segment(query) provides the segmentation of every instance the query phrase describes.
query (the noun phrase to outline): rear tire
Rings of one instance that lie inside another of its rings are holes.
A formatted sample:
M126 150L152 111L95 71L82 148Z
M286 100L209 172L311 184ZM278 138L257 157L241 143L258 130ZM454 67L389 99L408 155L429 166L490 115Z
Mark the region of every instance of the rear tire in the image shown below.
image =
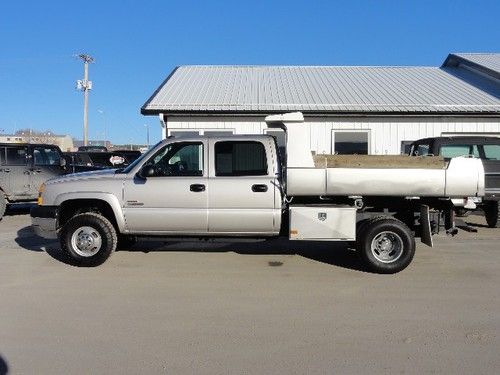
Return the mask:
M390 274L398 272L406 268L411 262L415 253L415 240L412 231L402 222L392 217L378 217L368 221L357 234L357 250L366 267L371 271L377 273Z
M2 219L5 213L7 205L7 200L4 193L1 190L0 192L0 220Z
M116 231L109 220L100 214L91 212L87 212L72 217L62 228L59 234L59 237L62 250L78 265L83 266L96 266L104 263L116 248L118 241Z
M499 205L499 201L489 201L487 202L486 202L483 208L484 213L486 221L488 225L488 227L493 228L499 228L500 226L500 218Z

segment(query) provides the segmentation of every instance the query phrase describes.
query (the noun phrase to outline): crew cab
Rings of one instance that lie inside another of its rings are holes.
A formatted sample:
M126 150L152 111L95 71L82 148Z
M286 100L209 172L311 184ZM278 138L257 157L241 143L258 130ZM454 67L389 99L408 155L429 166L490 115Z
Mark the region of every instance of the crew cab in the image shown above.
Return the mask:
M459 156L467 156L481 159L484 167L485 175L485 196L481 199L474 199L478 206L483 209L488 226L494 228L500 227L500 214L499 210L500 190L500 137L472 136L448 136L446 137L437 137L421 139L412 143L410 147L410 155L415 156L439 155L447 159Z
M40 189L38 206L31 210L32 224L36 233L47 238L59 238L61 247L78 265L91 266L103 263L115 249L128 246L137 238L151 236L205 238L224 237L272 238L285 235L291 240L314 241L347 241L354 245L368 269L382 273L398 272L409 265L415 252L415 235L432 247L432 232L436 230L438 218L443 213L448 233L454 234L456 230L452 221L450 197L481 196L484 192L484 173L480 159L458 158L446 161L439 157L413 158L408 156L372 159L338 159L333 155L312 155L308 146L309 131L301 113L267 116L268 127L284 129L287 134L286 158L281 160L275 138L267 135L200 136L165 139L124 169L72 174L47 181Z

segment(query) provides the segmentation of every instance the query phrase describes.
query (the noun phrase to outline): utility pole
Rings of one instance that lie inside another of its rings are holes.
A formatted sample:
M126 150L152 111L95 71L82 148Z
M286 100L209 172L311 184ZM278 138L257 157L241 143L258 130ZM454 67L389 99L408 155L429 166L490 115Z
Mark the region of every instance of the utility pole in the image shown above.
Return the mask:
M92 56L85 54L80 54L76 56L84 62L84 80L77 80L77 89L83 91L84 95L84 110L83 123L84 121L83 134L84 146L88 146L88 96L89 92L92 88L92 81L88 81L88 65L94 61L94 59Z

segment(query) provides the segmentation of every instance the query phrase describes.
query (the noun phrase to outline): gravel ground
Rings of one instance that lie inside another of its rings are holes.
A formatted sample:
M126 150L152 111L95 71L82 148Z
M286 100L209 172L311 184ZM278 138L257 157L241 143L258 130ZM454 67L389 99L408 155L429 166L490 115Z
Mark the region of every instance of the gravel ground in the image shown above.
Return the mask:
M433 250L419 244L414 262L404 271L395 275L377 275L363 272L354 254L341 245L322 244L312 245L282 241L234 244L141 242L135 251L118 251L102 266L95 268L79 268L69 265L59 251L57 243L40 239L33 235L26 209L21 207L11 211L0 223L0 373L25 374L106 374L111 373L224 374L429 373L497 374L500 370L500 230L485 228L483 217L474 215L465 219L479 231L475 233L461 231L454 239L438 234Z

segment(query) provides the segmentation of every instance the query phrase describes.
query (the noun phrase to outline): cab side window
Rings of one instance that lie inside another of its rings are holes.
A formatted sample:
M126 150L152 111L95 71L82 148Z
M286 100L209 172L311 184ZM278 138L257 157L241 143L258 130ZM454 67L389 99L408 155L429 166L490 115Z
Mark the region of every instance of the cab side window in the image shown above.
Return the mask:
M27 165L27 149L24 147L6 147L5 150L5 165L16 166L20 166Z
M262 143L254 141L222 141L215 144L215 166L216 176L258 176L267 175L267 164L265 148Z
M161 149L146 163L154 168L154 173L153 177L180 176L203 176L203 144L199 142L182 142L170 144Z
M34 165L39 166L52 166L60 164L60 157L59 153L55 148L47 147L36 147L33 151Z

